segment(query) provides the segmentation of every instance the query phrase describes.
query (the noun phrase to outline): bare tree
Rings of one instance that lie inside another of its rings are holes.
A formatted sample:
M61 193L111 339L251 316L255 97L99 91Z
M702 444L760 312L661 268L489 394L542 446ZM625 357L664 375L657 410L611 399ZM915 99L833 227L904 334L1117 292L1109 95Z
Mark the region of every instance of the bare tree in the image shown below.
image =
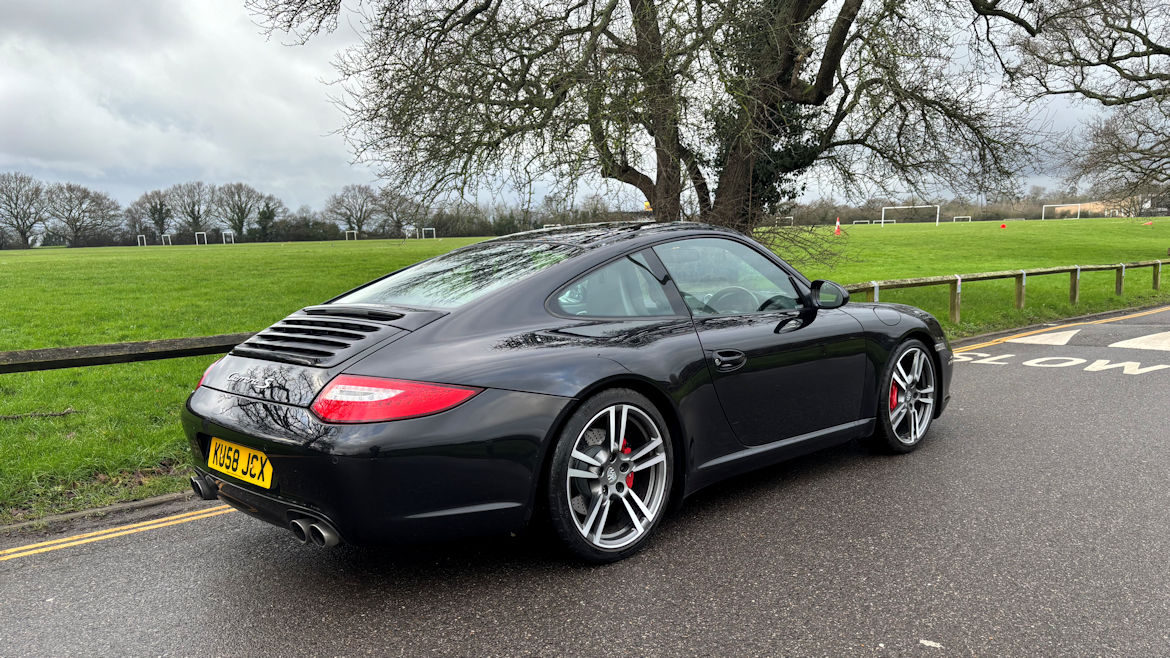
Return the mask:
M215 187L199 181L175 184L166 191L168 205L172 208L179 222L179 228L186 233L205 232L211 229L213 222L213 206Z
M1033 83L1043 95L1067 95L1091 100L1110 107L1149 102L1160 103L1170 97L1170 3L1165 0L1057 0L1044 4L1042 13L1031 24L1023 23L1027 34L1006 35L1003 40L1017 47L1021 56L1008 68L1013 75Z
M249 225L265 199L265 195L245 183L239 182L221 185L217 188L215 196L215 204L219 216L235 234L238 239L243 239Z
M379 210L379 194L369 185L355 185L346 185L340 193L332 195L327 201L324 215L330 219L339 223L349 230L356 230L360 236L365 230L367 223L373 219Z
M127 207L125 211L128 223L143 226L150 226L159 238L168 233L174 213L170 205L170 200L167 193L161 190L153 190L145 193ZM134 234L140 234L139 230Z
M1062 158L1071 185L1086 182L1093 192L1124 206L1127 213L1141 208L1150 197L1162 195L1170 181L1170 59L1170 3L1163 0L1060 0L1047 4L1024 38L1018 34L1003 40L1017 47L1020 56L1008 67L1013 76L1031 85L1037 95L1065 95L1107 108L1108 114L1092 118L1082 129L1063 143Z
M51 221L47 230L60 237L69 247L89 246L102 237L107 237L118 228L121 212L121 206L108 193L96 191L75 183L59 183L50 186L45 192L46 212Z
M848 190L897 183L913 187L970 186L977 177L989 185L1011 178L1028 159L1026 126L1008 100L987 93L1003 81L992 51L971 46L987 38L970 28L974 19L1020 31L1019 18L996 1L822 0L553 0L537 3L521 0L377 0L363 4L366 38L339 58L347 136L360 157L372 162L400 189L417 191L460 190L494 180L505 170L518 185L552 174L570 186L584 175L597 175L638 189L660 220L678 219L687 194L703 219L745 230L766 220L767 210L792 198L806 172L818 166ZM250 0L249 5L275 29L292 31L304 39L335 26L341 3L331 0Z
M418 200L400 193L388 185L378 191L377 209L379 220L379 230L388 237L397 238L406 237L405 226L409 224L416 226L422 226L428 213L426 206Z
M1157 103L1143 102L1118 108L1108 116L1095 118L1081 131L1064 142L1063 163L1070 180L1086 182L1102 198L1115 201L1131 215L1137 214L1149 198L1163 195L1170 186L1170 123L1163 109Z
M32 177L19 172L0 173L0 227L8 230L15 236L17 248L29 248L31 240L45 220L45 194L44 185Z

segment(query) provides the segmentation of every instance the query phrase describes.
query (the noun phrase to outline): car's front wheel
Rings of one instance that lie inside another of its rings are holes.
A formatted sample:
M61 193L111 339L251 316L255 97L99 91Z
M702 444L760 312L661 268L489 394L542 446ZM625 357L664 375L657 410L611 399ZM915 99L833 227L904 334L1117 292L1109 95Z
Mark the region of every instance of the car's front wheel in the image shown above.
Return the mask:
M559 435L550 467L548 493L551 522L561 540L572 553L588 561L602 563L623 559L641 548L664 514L671 490L673 454L666 423L654 405L642 395L629 389L609 389L589 398L575 412Z
M916 449L925 436L933 420L937 390L935 366L925 344L912 338L904 342L896 348L887 364L879 393L875 433L870 440L874 447L898 453L906 453Z

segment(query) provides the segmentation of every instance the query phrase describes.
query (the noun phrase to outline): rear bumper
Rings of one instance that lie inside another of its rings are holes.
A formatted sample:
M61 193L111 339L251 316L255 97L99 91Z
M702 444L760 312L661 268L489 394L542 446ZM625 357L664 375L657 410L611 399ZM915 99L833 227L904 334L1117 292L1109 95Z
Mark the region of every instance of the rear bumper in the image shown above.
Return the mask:
M488 390L453 410L429 417L378 424L340 425L323 424L304 408L253 399L202 387L194 391L183 412L183 425L194 455L196 471L212 480L221 500L257 518L285 528L295 518L311 517L329 522L347 543L364 544L427 540L503 532L524 527L530 515L550 430L571 401L567 398L505 391ZM265 489L208 468L207 451L212 436L265 452L273 468L271 488Z

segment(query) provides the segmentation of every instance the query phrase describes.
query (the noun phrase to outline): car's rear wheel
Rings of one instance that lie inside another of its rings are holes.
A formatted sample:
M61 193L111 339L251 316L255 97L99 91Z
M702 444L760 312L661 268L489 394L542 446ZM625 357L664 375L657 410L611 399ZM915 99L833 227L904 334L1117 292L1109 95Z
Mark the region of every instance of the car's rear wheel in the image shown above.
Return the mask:
M560 539L572 553L588 561L602 563L623 559L641 548L660 520L667 506L672 482L673 452L666 424L654 405L642 395L629 389L609 389L589 398L575 412L559 435L550 467L548 492L550 520Z
M897 347L887 365L879 392L875 433L871 439L873 447L898 453L907 453L918 447L929 429L934 417L937 381L934 363L925 344L912 338Z

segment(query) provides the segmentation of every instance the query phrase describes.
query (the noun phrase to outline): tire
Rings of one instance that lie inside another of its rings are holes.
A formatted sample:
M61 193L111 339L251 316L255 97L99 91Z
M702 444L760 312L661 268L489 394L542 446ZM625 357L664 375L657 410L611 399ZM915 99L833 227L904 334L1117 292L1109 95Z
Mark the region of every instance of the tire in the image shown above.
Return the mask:
M662 415L648 399L633 390L617 388L603 391L586 400L569 419L557 439L549 469L547 490L549 519L559 539L572 554L587 562L606 563L624 559L642 548L664 515L670 499L674 459L670 435Z
M919 340L911 339L900 344L893 352L880 379L874 434L867 440L871 448L882 452L902 454L912 452L922 443L933 421L937 388L937 373L934 362L926 345Z

